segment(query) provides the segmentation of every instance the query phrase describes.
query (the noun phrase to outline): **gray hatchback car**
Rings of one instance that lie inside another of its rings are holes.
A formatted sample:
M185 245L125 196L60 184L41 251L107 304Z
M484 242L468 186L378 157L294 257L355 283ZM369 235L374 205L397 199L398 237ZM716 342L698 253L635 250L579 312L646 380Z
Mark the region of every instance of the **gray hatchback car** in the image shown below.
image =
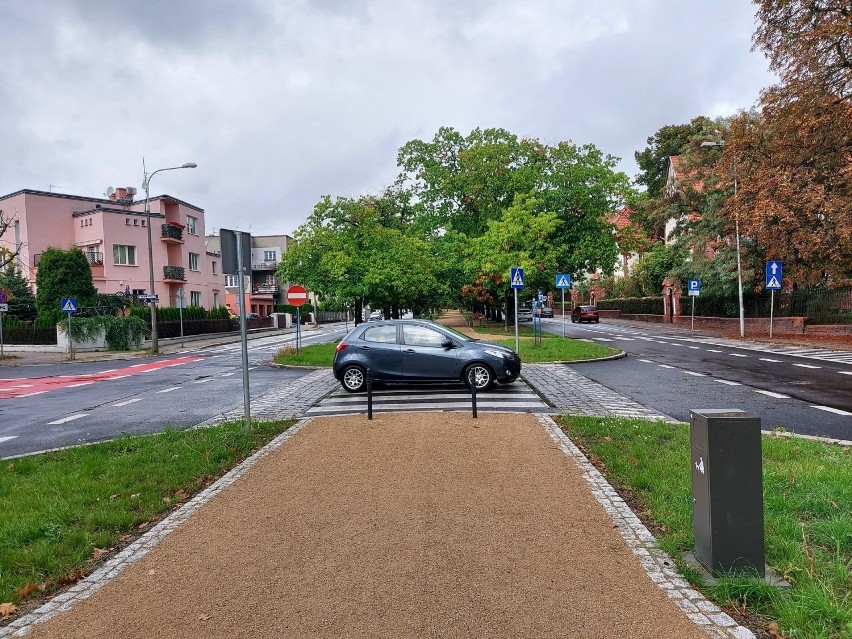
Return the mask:
M367 370L371 371L373 380L380 382L422 382L455 381L468 383L471 378L478 390L487 390L494 382L511 383L517 379L521 370L521 358L512 350L503 346L474 339L445 326L422 320L386 320L360 324L337 345L333 365L333 373L346 391L355 392L366 390Z

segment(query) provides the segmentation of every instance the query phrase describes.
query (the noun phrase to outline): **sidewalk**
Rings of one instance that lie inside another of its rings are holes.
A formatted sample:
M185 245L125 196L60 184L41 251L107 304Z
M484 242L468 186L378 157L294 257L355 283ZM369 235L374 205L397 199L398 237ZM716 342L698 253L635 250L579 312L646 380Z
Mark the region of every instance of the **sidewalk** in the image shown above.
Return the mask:
M302 423L161 524L86 581L54 599L46 620L31 627L30 637L216 638L247 637L445 637L698 638L754 636L689 587L655 547L650 534L547 416L493 415L476 421L464 414L417 414L319 419Z

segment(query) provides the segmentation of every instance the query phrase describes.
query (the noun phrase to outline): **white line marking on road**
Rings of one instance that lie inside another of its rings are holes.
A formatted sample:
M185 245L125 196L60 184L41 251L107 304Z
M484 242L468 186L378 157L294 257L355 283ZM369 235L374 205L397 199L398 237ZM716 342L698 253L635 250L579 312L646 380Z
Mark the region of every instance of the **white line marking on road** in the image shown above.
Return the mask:
M111 405L114 407L121 407L137 402L142 401L142 398L135 398L121 402L113 404Z
M612 339L595 337L596 338L592 338L596 341L600 341L609 342L616 341Z
M726 380L717 379L716 382L721 383L732 386L735 385L742 385L741 383L732 381Z
M213 378L207 378L203 379L196 380L192 383L199 384L208 382L213 381Z
M158 391L156 392L158 393L166 393L178 390L181 388L179 387L170 387L172 388L168 388Z
M653 340L660 344L663 344L668 345L669 343L664 341L654 340Z
M130 366L131 368L134 367L139 367L147 365L145 363L141 363L139 364L135 364Z
M742 358L748 357L747 355L743 354L734 353L730 353L731 356L738 357L744 357Z
M69 385L68 388L80 387L81 386L90 385L94 383L95 382L89 381L85 382L82 382L74 384Z
M48 423L50 425L55 425L64 424L64 423L88 416L88 413L80 413L82 414L77 414Z
M33 396L43 394L47 392L48 391L38 391L36 392L20 395L19 394L18 398L32 397Z
M774 363L779 363L782 361L780 360L769 358L759 358L761 362L762 361Z
M0 437L0 443L2 443L6 441L8 441L17 437L18 436L4 436Z
M694 349L700 349L700 347L694 346L690 346L687 348Z
M811 407L821 410L834 413L839 415L852 416L852 412L849 412L825 406L813 405Z
M850 375L852 375L852 371L838 371L839 374Z
M793 366L801 367L811 369L819 369L823 367L819 366L811 365L808 364L794 363Z
M116 380L126 378L131 376L129 375L120 375L122 376L117 376L106 378L106 381L112 380Z
M225 377L232 376L236 373L233 372L229 372L231 373L225 373L221 375L221 377Z
M107 373L114 372L119 369L108 369L103 371L102 371L99 373L96 374L102 374Z
M685 373L689 375L696 376L702 376L700 377L706 376L705 374L697 372L687 371L682 371Z
M676 368L674 366L663 364L659 364L658 366L662 368L672 369Z
M19 385L14 385L11 387L16 388L29 388L33 386L33 384L17 384Z
M653 361L645 359L639 359L638 361L646 363L654 363Z
M712 349L707 349L708 352L721 353L724 351Z
M774 398L785 399L790 398L790 396L783 394L769 391L761 390L755 390L755 392L769 396Z

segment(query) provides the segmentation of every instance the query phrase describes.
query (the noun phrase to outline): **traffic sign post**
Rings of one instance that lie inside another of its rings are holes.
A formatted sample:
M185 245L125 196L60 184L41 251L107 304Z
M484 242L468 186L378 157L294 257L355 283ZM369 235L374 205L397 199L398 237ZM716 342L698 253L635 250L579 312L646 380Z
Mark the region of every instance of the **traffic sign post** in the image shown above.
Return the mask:
M556 288L561 289L562 295L562 337L565 338L565 289L569 289L571 286L571 278L570 274L556 274Z
M519 353L519 333L517 312L518 310L518 289L523 288L524 286L524 269L519 267L511 267L510 272L510 285L514 292L514 304L515 326L515 331L516 353Z
M68 334L68 360L74 360L73 342L71 330L72 330L72 316L78 309L77 300L74 298L61 298L60 303L60 307L61 311L67 314L67 320L68 326L67 330Z
M300 309L302 305L306 303L307 299L307 292L305 288L299 285L293 285L287 289L286 297L288 304L295 306L297 310L296 333L296 353L299 354L301 346L301 326Z
M695 300L700 294L701 281L698 279L688 280L688 294L692 299L692 312L691 331L695 330L694 329L694 320Z
M774 291L781 289L783 263L779 261L768 261L766 265L766 270L765 287L771 291L770 310L769 337L772 337L774 314Z
M4 313L8 311L8 304L5 303L8 298L7 294L4 291L0 290L0 360L5 359L4 351L3 328L3 317Z
M241 351L244 403L244 426L246 431L251 431L250 391L247 346L247 338L245 308L246 299L244 282L245 276L250 270L250 236L237 230L233 232L236 252L236 263L231 266L236 271L238 282L238 292L240 303L240 319ZM226 269L224 272L233 272ZM249 254L245 255L248 249Z
M180 321L180 328L181 348L184 348L184 336L183 317L183 313L185 293L183 288L178 288L176 293L178 300L179 313Z

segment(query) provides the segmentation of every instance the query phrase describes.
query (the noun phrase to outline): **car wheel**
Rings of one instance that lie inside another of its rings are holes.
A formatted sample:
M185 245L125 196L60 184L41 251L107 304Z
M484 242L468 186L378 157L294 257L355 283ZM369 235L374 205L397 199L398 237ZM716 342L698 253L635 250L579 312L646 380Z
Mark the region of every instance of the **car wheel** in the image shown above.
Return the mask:
M353 393L362 391L366 389L366 372L361 366L353 365L344 369L340 379L342 387L347 391Z
M572 317L571 320L572 323L577 323L577 319L576 319Z
M599 323L599 318L598 318L594 320L595 323Z
M494 375L491 369L487 365L481 364L472 364L465 369L463 375L464 382L470 386L472 378L478 392L487 390L493 385L494 379Z

